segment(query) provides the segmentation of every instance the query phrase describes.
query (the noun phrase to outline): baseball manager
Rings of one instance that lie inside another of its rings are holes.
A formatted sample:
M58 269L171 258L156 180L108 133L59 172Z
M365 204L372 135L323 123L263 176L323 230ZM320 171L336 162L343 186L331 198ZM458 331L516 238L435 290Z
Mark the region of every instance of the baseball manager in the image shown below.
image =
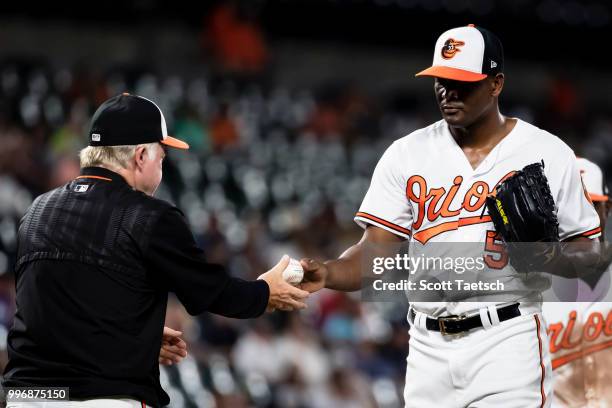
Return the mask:
M188 149L187 143L167 135L164 115L155 103L143 97L124 93L106 100L94 114L88 136L90 143L80 154L82 173L76 179L37 198L21 221L18 236L18 256L15 268L17 303L16 315L8 339L9 362L4 373L4 387L68 387L71 401L70 407L160 407L170 402L160 385L158 359L162 338L168 292L174 292L190 314L195 315L207 311L235 318L253 318L273 309L291 310L305 307L303 301L308 293L283 282L282 271L288 264L287 257L256 281L246 281L229 276L222 266L207 263L202 250L196 244L185 218L179 209L153 196L162 179L162 165L166 148Z

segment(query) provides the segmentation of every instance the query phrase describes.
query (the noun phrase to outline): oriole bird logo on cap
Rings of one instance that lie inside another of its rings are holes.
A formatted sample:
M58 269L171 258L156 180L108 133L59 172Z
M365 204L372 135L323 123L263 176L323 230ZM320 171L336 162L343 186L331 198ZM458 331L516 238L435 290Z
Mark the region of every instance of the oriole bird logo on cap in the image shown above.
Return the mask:
M443 47L442 48L441 53L443 58L445 59L449 59L453 58L456 54L457 52L462 51L458 48L466 44L462 41L455 40L451 38L447 40L446 40Z

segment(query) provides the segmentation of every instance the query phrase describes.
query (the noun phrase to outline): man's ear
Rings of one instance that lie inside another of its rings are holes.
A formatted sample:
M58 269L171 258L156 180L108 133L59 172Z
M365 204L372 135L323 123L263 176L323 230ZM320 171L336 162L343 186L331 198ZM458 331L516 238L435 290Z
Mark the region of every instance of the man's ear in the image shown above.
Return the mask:
M498 73L493 78L491 82L491 86L492 96L497 97L501 94L504 84L504 82L505 78L503 73Z
M148 153L145 146L138 146L135 151L134 159L135 163L137 169L141 169L144 165L148 157L147 158Z

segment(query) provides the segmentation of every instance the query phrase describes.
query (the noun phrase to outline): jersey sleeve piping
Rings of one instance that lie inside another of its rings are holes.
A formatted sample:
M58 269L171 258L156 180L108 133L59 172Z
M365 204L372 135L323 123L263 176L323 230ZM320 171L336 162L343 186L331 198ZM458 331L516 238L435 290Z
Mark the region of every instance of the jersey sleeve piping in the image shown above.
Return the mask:
M411 235L411 231L408 229L380 218L368 213L364 212L357 212L355 216L355 222L363 228L365 228L367 223L369 224L377 226L404 238L409 239Z
M601 227L597 227L582 233L578 235L580 236L585 237L592 239L599 238L601 235Z

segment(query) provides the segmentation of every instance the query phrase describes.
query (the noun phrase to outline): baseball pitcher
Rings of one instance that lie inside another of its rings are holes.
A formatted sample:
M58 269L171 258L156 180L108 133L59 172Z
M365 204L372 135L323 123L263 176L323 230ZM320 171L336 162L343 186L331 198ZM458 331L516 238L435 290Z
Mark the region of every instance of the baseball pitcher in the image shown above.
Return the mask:
M386 150L375 169L369 189L354 219L365 230L362 239L336 259L323 262L307 259L301 260L306 273L302 288L311 291L325 287L348 292L361 288L367 246L387 247L389 252L406 242L411 246L429 246L444 243L480 243L481 256L492 273L519 281L518 262L524 260L503 251L502 238L510 243L512 235L525 241L513 218L514 214L529 215L525 223L533 226L522 230L543 231L541 241L581 241L588 243L600 236L600 221L592 204L585 195L574 152L557 137L524 121L501 114L497 103L505 82L503 49L500 40L487 29L471 25L447 30L435 43L433 65L416 76L433 77L434 93L443 119L396 141ZM511 293L504 294L506 301L484 302L468 297L454 301L412 302L407 316L411 326L404 395L406 407L428 408L501 407L549 407L551 402L552 370L548 338L541 312L541 293L527 291L513 298ZM522 204L537 206L538 211L524 214ZM490 207L486 200L497 193L499 201Z

